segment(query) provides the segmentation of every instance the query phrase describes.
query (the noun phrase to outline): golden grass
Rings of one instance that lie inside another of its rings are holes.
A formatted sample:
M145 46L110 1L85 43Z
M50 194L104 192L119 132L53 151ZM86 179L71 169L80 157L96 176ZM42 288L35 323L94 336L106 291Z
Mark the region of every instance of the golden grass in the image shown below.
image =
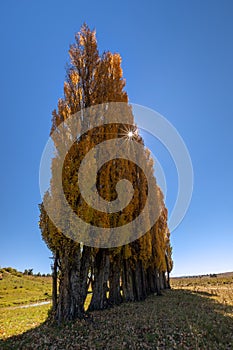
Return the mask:
M51 299L51 277L24 276L26 275L17 276L3 271L2 276L2 280L0 280L0 308L2 307L13 306L31 303L39 301L47 300Z

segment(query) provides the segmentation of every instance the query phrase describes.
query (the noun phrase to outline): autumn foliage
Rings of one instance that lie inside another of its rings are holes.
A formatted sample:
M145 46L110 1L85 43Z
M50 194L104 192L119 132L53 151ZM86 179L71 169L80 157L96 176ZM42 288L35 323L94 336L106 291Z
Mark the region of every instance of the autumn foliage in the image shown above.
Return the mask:
M53 280L53 306L55 318L59 321L70 320L84 317L84 305L88 292L92 292L89 310L103 309L122 302L143 300L151 293L160 294L162 289L169 288L169 273L172 268L171 250L169 232L167 224L167 210L164 205L162 193L158 186L156 190L162 204L159 218L146 234L130 243L112 248L99 248L85 245L69 237L76 237L76 232L71 232L68 238L53 222L46 211L44 203L50 200L51 196L58 199L53 209L69 222L69 218L63 213L59 203L59 195L56 191L56 177L60 154L58 150L52 161L51 169L52 173L50 188L40 205L40 227L44 241L52 252L54 257ZM126 224L138 216L145 203L147 195L147 183L142 171L137 166L128 160L124 159L105 164L99 173L96 181L99 194L107 201L113 201L116 197L116 185L120 178L125 178L133 184L134 192L134 197L125 209L117 213L101 213L90 207L83 200L77 184L77 171L85 154L97 144L115 137L119 137L122 130L128 126L117 123L92 129L83 135L74 143L66 157L63 167L63 189L67 201L77 215L87 222L91 223L94 231L96 226L107 227L115 227ZM122 102L128 104L128 96L124 90L125 84L122 73L120 55L107 52L99 55L95 33L84 24L75 38L75 44L71 45L69 52L70 56L70 63L64 85L64 97L58 101L58 107L52 114L51 138L58 132L58 127L72 115L92 106L113 102ZM144 156L147 161L148 172L153 173L153 163L149 151L145 148ZM135 140L143 146L143 139L137 134ZM87 121L80 117L80 131ZM133 115L130 111L130 124L134 124ZM151 220L149 212L147 220ZM59 287L57 292L57 278ZM89 176L87 172L86 182ZM59 135L61 141L62 135Z

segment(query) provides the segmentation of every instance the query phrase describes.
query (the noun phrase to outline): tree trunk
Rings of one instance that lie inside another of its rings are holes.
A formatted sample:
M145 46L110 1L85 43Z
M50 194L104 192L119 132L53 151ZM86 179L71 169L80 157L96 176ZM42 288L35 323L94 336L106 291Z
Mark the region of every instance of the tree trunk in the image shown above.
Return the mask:
M84 246L83 248L81 261L80 278L80 302L83 306L84 308L85 304L85 301L87 296L89 284L88 278L88 274L90 270L91 266L91 252L92 248L88 246Z
M80 247L76 249L72 249L72 252L68 251L61 259L61 277L60 281L58 302L56 312L56 318L59 323L66 321L73 320L77 318L82 318L84 314L84 307L83 300L81 292L80 275L80 260L81 256Z
M107 300L107 285L109 274L109 258L108 253L106 249L99 249L98 253L96 255L94 265L94 280L92 286L92 297L90 305L88 309L90 311L94 310L98 310L106 308L108 303Z
M142 273L142 263L140 260L136 262L136 266L133 274L134 276L134 286L135 300L140 301L140 300L144 300L146 296L145 292L145 288Z
M170 283L170 277L169 264L167 255L165 253L165 257L167 272L167 288L170 289L171 288Z
M110 305L119 305L122 301L122 297L120 291L120 286L121 266L120 256L116 256L118 257L114 257L114 261L110 264L109 285L109 298L108 300Z
M163 270L162 275L164 286L165 289L168 289L168 285L165 270L164 272Z
M156 277L155 273L151 267L150 266L147 270L147 278L148 294L149 294L157 292L156 281Z
M159 278L160 286L161 290L165 289L164 283L163 274L162 272L159 272Z
M123 300L127 302L129 301L133 301L135 300L134 296L133 285L133 280L132 269L130 265L128 260L124 259L123 261L122 280L123 299Z
M170 289L171 289L170 280L170 274L168 270L167 273L167 288Z
M142 262L141 261L141 266L142 282L142 291L144 298L145 299L149 293L148 292L148 287L146 275L146 271L144 267Z
M54 261L52 271L52 309L55 311L57 308L57 278L58 260L58 253L57 250L54 256Z
M156 289L157 295L162 295L161 290L162 289L161 286L159 275L159 273L157 269L155 269L155 277Z

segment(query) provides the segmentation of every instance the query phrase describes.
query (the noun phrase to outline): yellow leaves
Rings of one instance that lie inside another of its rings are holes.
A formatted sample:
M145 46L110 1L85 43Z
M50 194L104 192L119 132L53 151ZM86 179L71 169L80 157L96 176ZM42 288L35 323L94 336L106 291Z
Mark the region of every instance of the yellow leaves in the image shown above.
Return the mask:
M58 111L53 111L53 124L51 130L54 131L60 123L76 112L82 110L82 115L77 122L77 135L78 141L70 148L63 165L63 190L67 201L77 216L83 220L93 225L93 235L95 227L113 227L122 226L134 220L140 213L146 203L148 192L148 185L145 177L135 164L127 160L116 161L103 165L96 181L96 187L100 196L107 201L112 201L116 199L116 185L122 179L126 179L133 185L134 191L133 199L128 203L126 207L118 213L107 213L98 211L90 206L81 195L77 182L77 174L84 156L96 145L111 138L118 138L127 125L114 124L110 127L102 126L97 130L92 131L79 138L82 129L85 124L92 128L85 116L85 108L98 104L109 102L128 102L127 92L123 91L125 83L121 66L121 57L119 53L107 52L100 56L97 48L96 33L90 30L87 25L83 25L80 32L75 37L76 43L70 47L71 66L67 72L67 79L64 84L64 97L58 101ZM167 212L164 206L160 218L150 231L139 240L133 242L120 249L114 249L110 252L112 259L120 254L125 259L129 259L129 265L136 266L136 262L141 262L144 268L150 267L165 271L165 254L167 254L171 267L171 252L167 227ZM43 238L51 250L59 249L63 255L72 250L72 242L54 227L41 206L41 215L40 226ZM52 164L51 194L57 201L53 210L60 215L69 228L73 227L67 212L62 210L59 206L59 195L56 191L57 161L59 157L59 151ZM96 170L95 160L98 157L92 157L89 167L85 168L84 181L92 189L94 185L90 170ZM153 174L153 162L149 150L145 149L143 156L146 160L149 174ZM59 135L59 142L63 144L69 130L65 129ZM153 185L162 201L164 196L154 180ZM142 223L147 226L151 219L152 208ZM127 112L133 125L133 113L128 113L131 109L127 107ZM74 238L77 233L73 232L70 237ZM124 233L130 237L132 232ZM105 151L107 155L109 150L106 146ZM138 142L143 144L141 137Z
M80 80L80 78L78 74L75 70L73 70L71 71L69 76L73 85L76 86Z
M77 97L78 97L80 102L81 102L83 98L82 95L82 90L83 89L79 88L77 90Z
M85 44L85 38L83 34L81 33L83 32L79 32L79 41L80 45L84 46Z
M70 86L68 82L64 82L64 93L67 98L70 96L71 92Z
M81 29L76 35L76 40L79 44L79 45L83 46L87 45L88 40L89 41L93 43L96 43L96 31L94 30L90 30L90 28L84 23L81 28Z

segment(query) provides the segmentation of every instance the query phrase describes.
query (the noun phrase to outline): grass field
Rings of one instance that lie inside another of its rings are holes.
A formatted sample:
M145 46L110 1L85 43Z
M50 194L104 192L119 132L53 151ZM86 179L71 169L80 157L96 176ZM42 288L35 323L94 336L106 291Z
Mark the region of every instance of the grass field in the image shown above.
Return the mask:
M52 305L50 304L27 308L0 308L0 340L14 335L20 334L32 328L36 327L42 323L46 320L48 315L48 311ZM1 350L1 345L0 348Z
M2 275L2 280L0 280L0 308L4 307L13 306L31 303L51 299L51 277L26 276L22 274L18 273L18 275L12 274L8 272L3 270Z
M51 277L26 276L20 273L10 273L5 270L1 269L0 292L0 338L4 338L25 332L30 329L39 325L47 319L48 311L52 304L37 306L39 307L30 307L24 308L25 304L31 304L51 300Z
M146 301L134 303L123 304L117 307L99 312L93 312L86 319L58 327L53 325L49 321L45 321L49 305L45 305L26 309L15 309L13 318L12 309L4 308L5 318L5 331L0 342L0 349L47 349L51 350L64 349L172 349L228 350L233 349L233 275L225 276L214 278L207 277L197 278L172 279L172 290L163 291L163 296L150 296ZM16 335L25 330L24 334Z

